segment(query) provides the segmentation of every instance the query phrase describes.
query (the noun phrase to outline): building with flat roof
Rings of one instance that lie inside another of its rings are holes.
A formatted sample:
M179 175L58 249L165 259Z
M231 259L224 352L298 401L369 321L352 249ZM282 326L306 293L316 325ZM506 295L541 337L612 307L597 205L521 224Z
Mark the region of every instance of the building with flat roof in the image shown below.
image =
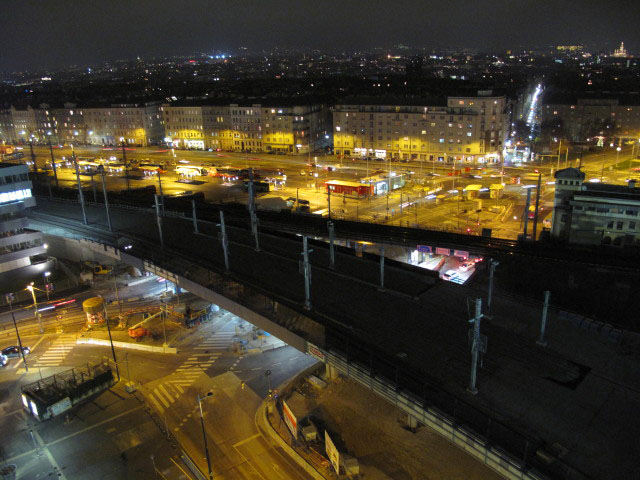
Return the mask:
M578 244L626 246L640 244L640 188L636 188L636 180L630 180L627 186L585 182L585 173L575 168L560 169L555 175L556 185L551 235L555 238Z
M495 163L500 161L508 128L509 112L506 96L490 96L489 92L478 92L482 95L474 97L448 97L446 106L375 104L340 104L335 106L333 114L333 131L335 153L339 155L398 159L405 160L441 161L447 163Z
M43 242L42 232L28 229L27 209L35 206L35 199L32 195L32 182L28 179L28 166L6 163L0 163L0 283L21 276L25 272L18 272L19 269L28 269L32 264L32 257L46 253L46 247Z

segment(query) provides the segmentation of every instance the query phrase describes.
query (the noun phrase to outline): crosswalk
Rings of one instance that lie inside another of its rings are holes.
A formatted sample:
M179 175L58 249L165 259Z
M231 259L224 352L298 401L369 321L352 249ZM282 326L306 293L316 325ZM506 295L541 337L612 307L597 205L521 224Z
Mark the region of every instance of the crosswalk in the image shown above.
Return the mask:
M227 350L232 342L235 332L231 331L221 331L215 333L210 336L206 337L199 345L195 347L195 350L199 352L202 351L209 351L213 350L216 351Z
M158 412L161 413L172 405L197 379L201 375L211 366L215 363L217 359L221 356L223 351L227 350L232 341L235 334L234 332L217 332L209 337L205 338L194 348L194 352L184 363L179 366L169 379L157 385L149 394L149 398Z
M33 366L36 367L53 367L62 365L69 352L76 346L76 338L75 334L63 334L56 338L45 352L39 356Z

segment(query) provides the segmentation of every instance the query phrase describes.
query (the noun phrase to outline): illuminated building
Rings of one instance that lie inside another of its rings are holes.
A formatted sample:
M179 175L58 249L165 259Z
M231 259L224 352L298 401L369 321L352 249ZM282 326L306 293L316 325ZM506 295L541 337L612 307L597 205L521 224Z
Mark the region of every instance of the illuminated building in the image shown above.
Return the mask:
M262 152L262 136L261 109L259 104L248 107L239 106L237 103L229 105L231 117L231 124L233 136L233 150L244 152Z
M0 162L0 283L5 280L14 282L22 272L33 270L31 257L46 253L46 247L43 243L41 232L28 229L28 220L26 216L26 209L35 206L35 200L31 192L32 185L28 178L28 166ZM19 269L26 269L21 272L15 272ZM15 283L10 286L15 289Z
M205 140L204 123L202 107L198 106L175 106L167 104L163 104L160 108L163 118L166 142L177 148L197 149L201 150L205 150Z
M548 103L544 103L541 110L542 118L542 123L554 123L562 125L565 135L570 141L581 142L596 136L613 139L618 137L636 139L640 137L640 105L620 105L619 99L601 98L579 99L574 103L568 101Z
M636 188L636 180L630 180L627 186L585 182L585 173L575 168L560 169L555 175L556 186L551 236L571 243L622 246L636 245L640 234L640 189Z
M205 146L207 149L228 151L233 150L233 132L231 126L231 121L228 104L220 106L203 106L202 111L205 140Z
M438 106L351 104L336 105L333 113L335 153L339 155L413 160L473 163L493 163L499 161L507 130L508 113L506 98L490 96L490 92L478 92L488 94L475 97L449 97L446 106Z
M624 46L624 42L621 42L620 46L619 48L614 50L613 54L610 56L618 58L623 58L628 57L627 51L626 51Z
M84 118L84 129L86 133L86 143L102 145L116 145L124 141L127 145L146 146L160 142L164 134L164 130L158 105L151 104L147 105L121 104L108 107L88 108L83 108L78 111Z
M306 105L304 106L280 107L263 108L263 145L266 152L303 154L320 150L330 144L331 118L329 111L322 105Z

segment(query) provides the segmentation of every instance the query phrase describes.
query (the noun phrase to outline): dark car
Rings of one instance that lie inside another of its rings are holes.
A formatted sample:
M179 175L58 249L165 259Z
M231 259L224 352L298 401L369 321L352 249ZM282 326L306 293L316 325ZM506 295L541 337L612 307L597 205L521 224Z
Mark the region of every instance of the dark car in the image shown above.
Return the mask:
M9 358L16 358L21 356L19 347L17 346L9 346L11 347L7 347L2 350L1 354ZM22 347L24 355L28 355L30 352L30 348L28 347Z

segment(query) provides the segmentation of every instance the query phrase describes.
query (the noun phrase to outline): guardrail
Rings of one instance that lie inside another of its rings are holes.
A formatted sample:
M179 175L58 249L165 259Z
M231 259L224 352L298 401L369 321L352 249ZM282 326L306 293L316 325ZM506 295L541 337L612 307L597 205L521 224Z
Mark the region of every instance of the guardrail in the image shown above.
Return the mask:
M510 480L544 480L548 478L541 473L529 468L521 461L516 459L503 450L493 446L487 438L480 435L468 427L458 423L452 418L434 408L425 408L422 403L408 393L399 391L396 386L391 384L384 379L374 375L367 369L355 363L350 362L344 357L334 352L328 352L313 346L325 355L326 363L333 366L345 375L371 390L395 406L420 422L434 430L480 461Z

